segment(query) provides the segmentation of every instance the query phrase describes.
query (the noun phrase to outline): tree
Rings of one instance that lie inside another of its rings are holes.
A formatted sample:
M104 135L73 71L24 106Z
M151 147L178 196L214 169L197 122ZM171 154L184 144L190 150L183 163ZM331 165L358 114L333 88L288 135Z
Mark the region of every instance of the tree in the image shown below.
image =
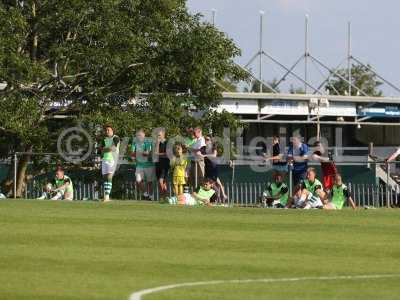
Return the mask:
M94 1L76 0L72 1L40 0L26 1L1 1L0 6L0 82L6 83L6 88L0 91L0 129L19 142L11 148L24 152L51 150L55 148L55 139L63 127L81 123L100 124L104 121L114 122L121 134L131 131L136 127L155 127L167 122L167 126L176 127L182 123L177 117L190 118L186 113L189 106L195 106L199 109L208 109L217 105L221 90L214 82L229 77L236 81L245 79L245 74L232 61L240 52L233 42L212 26L201 22L199 15L189 15L183 0L102 0ZM19 165L17 195L21 196L27 165L31 158L29 153L21 158ZM150 94L147 109L143 111L129 102L140 93ZM55 117L61 114L75 118L54 122Z
M354 86L361 90L366 94L370 96L374 96L381 97L383 92L378 89L382 84L378 79L376 75L367 68L361 65L352 65L351 72L352 82ZM343 79L336 75L333 75L331 80L328 83L326 87L330 94L339 95L348 95L349 83ZM342 69L336 72L342 77L348 79L348 69ZM353 87L352 88L351 93L352 97L357 95L362 96L362 94Z

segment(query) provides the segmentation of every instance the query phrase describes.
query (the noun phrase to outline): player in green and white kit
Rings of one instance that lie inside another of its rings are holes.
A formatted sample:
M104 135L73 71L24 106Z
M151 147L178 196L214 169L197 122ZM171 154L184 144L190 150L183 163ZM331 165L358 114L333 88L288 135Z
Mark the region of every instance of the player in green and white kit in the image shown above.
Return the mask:
M45 200L43 199L59 200L63 200L72 201L73 199L74 193L72 180L65 174L63 168L59 166L57 167L55 177L51 183L49 183L45 186L43 195L36 199Z
M334 184L332 188L332 194L331 201L327 203L324 207L324 209L337 210L338 210L342 209L346 201L348 201L348 202L353 209L356 209L356 205L351 196L346 185L342 183L342 178L340 174L336 174Z
M287 185L283 182L284 178L283 174L278 171L274 171L273 176L274 181L272 183L268 183L266 189L263 194L263 204L268 207L279 208L283 208L287 205L289 197L289 190Z
M142 192L145 199L154 200L153 191L153 183L155 180L155 163L153 162L152 155L154 149L154 145L152 141L146 138L144 130L137 130L136 137L131 144L131 155L132 159L136 161L136 169L135 173L136 183Z
M298 190L294 197L293 201L296 208L308 209L315 208L323 208L323 202L326 197L326 193L323 191L323 187L321 182L316 178L316 170L313 168L309 168L307 171L306 179L302 182L297 190ZM290 206L293 204L291 202Z
M114 131L111 125L106 125L104 128L105 132L105 136L103 140L102 140L100 144L100 148L102 155L102 173L104 185L104 202L110 201L110 196L112 189L112 181L116 168L118 161L119 156L119 152L120 138L114 134Z

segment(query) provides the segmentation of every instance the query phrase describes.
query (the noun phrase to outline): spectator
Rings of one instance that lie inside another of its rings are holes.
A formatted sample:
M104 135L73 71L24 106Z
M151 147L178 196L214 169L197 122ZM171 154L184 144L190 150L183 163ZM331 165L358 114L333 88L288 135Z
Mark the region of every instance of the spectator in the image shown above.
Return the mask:
M155 149L155 154L157 155L156 170L156 176L158 181L160 196L164 198L168 192L167 181L169 171L170 163L169 159L167 155L167 146L168 142L166 138L165 129L160 129L157 135L157 141Z
M292 143L289 148L287 154L289 163L293 163L293 185L295 186L302 182L306 177L308 165L308 157L309 147L304 143L302 143L300 136L294 136L292 139Z
M278 172L285 172L285 174L288 170L287 166L287 162L282 159L284 159L284 155L282 151L280 145L279 138L278 136L274 136L273 138L272 157L269 157L265 156L265 159L269 161L273 160L272 161L273 170L274 170Z
M263 204L268 207L277 208L285 208L288 202L289 196L289 191L288 187L284 182L284 177L283 173L274 170L273 175L273 182L267 184L267 187L263 194Z
M62 167L57 167L55 177L53 181L45 186L43 195L37 199L41 200L45 199L58 200L62 200L73 201L74 192L72 180L66 175L65 175L64 171Z
M334 184L332 188L332 194L331 201L327 203L324 207L326 209L334 209L341 210L343 207L346 201L347 201L350 206L354 209L356 209L356 205L352 198L348 189L346 185L344 183L343 185L342 177L340 174L336 174L334 180Z
M193 159L191 163L190 174L190 181L193 187L197 185L204 180L205 176L205 165L204 158L206 147L205 140L202 134L202 129L197 126L194 130L194 135L195 139L194 143L190 146L190 152L192 155Z
M316 148L312 155L312 160L320 162L323 176L323 185L324 189L328 194L332 188L334 184L335 178L336 173L337 175L337 170L335 162L334 162L332 157L329 153L327 157L323 156L323 155L325 151L323 146L321 142L317 141L314 146Z
M200 155L204 157L205 167L205 178L212 179L218 187L218 190L221 192L223 200L226 200L227 198L224 187L219 177L218 163L217 159L218 155L217 146L212 140L211 136L206 136L205 138L206 148L205 150L206 154L204 155Z
M136 132L136 139L132 142L131 149L131 155L136 163L136 169L135 173L136 183L139 189L143 194L144 200L154 200L153 191L153 183L155 179L155 166L152 157L153 145L151 141L147 140L144 130L142 128Z
M112 182L118 161L119 153L120 138L114 134L114 128L110 125L105 125L104 128L105 132L105 136L101 142L99 149L102 154L102 172L104 188L104 202L110 201L110 196L112 189Z
M173 174L173 185L174 193L176 197L183 194L183 190L185 185L186 185L186 179L185 174L188 163L188 159L184 156L183 151L183 147L180 143L175 146L174 152L175 156L172 159L170 163Z

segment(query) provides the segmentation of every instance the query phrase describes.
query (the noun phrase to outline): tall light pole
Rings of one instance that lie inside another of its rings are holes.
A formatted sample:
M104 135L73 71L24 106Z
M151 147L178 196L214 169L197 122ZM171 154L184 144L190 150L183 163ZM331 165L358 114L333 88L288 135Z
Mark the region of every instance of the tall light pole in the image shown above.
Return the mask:
M259 45L259 77L260 83L259 81L260 86L259 91L261 93L263 92L262 79L262 65L263 47L263 17L265 13L264 11L260 10L260 20Z
M308 38L309 32L309 16L307 13L305 16L305 52L304 56L305 66L304 72L305 70L304 77L306 83L305 84L304 91L305 89L305 94L307 94L307 90L308 88L307 84L308 80L308 66L309 48L309 42Z
M352 90L352 78L351 61L352 57L351 32L351 22L348 22L348 57L347 61L348 65L348 82L349 80L348 92L349 96L351 96Z
M212 24L215 28L215 23L217 10L213 8L212 11Z

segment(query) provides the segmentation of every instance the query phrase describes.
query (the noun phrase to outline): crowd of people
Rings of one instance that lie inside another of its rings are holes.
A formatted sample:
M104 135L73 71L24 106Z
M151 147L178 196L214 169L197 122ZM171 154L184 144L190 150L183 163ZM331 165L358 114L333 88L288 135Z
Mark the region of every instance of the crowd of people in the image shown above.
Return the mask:
M154 200L154 183L157 182L161 200L171 204L194 205L210 205L214 202L224 203L227 198L223 185L219 177L217 158L218 154L217 145L211 136L204 136L200 127L188 128L186 138L181 142L174 142L172 154L168 152L168 140L164 129L158 129L155 140L147 138L144 130L138 130L128 146L128 152L131 162L135 164L135 182L144 199ZM325 153L323 145L319 142L314 143L312 154L308 145L302 142L301 136L294 136L286 153L281 148L278 137L273 137L272 155L264 155L265 161L271 161L273 170L272 182L268 183L260 199L263 206L277 208L302 208L341 209L347 201L352 208L356 206L333 161L331 155ZM104 136L99 145L102 160L101 165L101 170L103 178L103 202L109 202L113 184L113 179L119 157L120 139L115 133L112 125L105 125L104 130ZM42 198L73 200L73 185L71 179L65 175L62 168L58 166L54 181L46 186ZM308 164L310 160L320 162L322 173L322 182L316 178L318 172L313 168L309 168ZM173 189L173 197L168 197L168 181L170 177ZM285 181L290 172L292 179L293 192ZM189 186L193 188L193 193L189 192Z

